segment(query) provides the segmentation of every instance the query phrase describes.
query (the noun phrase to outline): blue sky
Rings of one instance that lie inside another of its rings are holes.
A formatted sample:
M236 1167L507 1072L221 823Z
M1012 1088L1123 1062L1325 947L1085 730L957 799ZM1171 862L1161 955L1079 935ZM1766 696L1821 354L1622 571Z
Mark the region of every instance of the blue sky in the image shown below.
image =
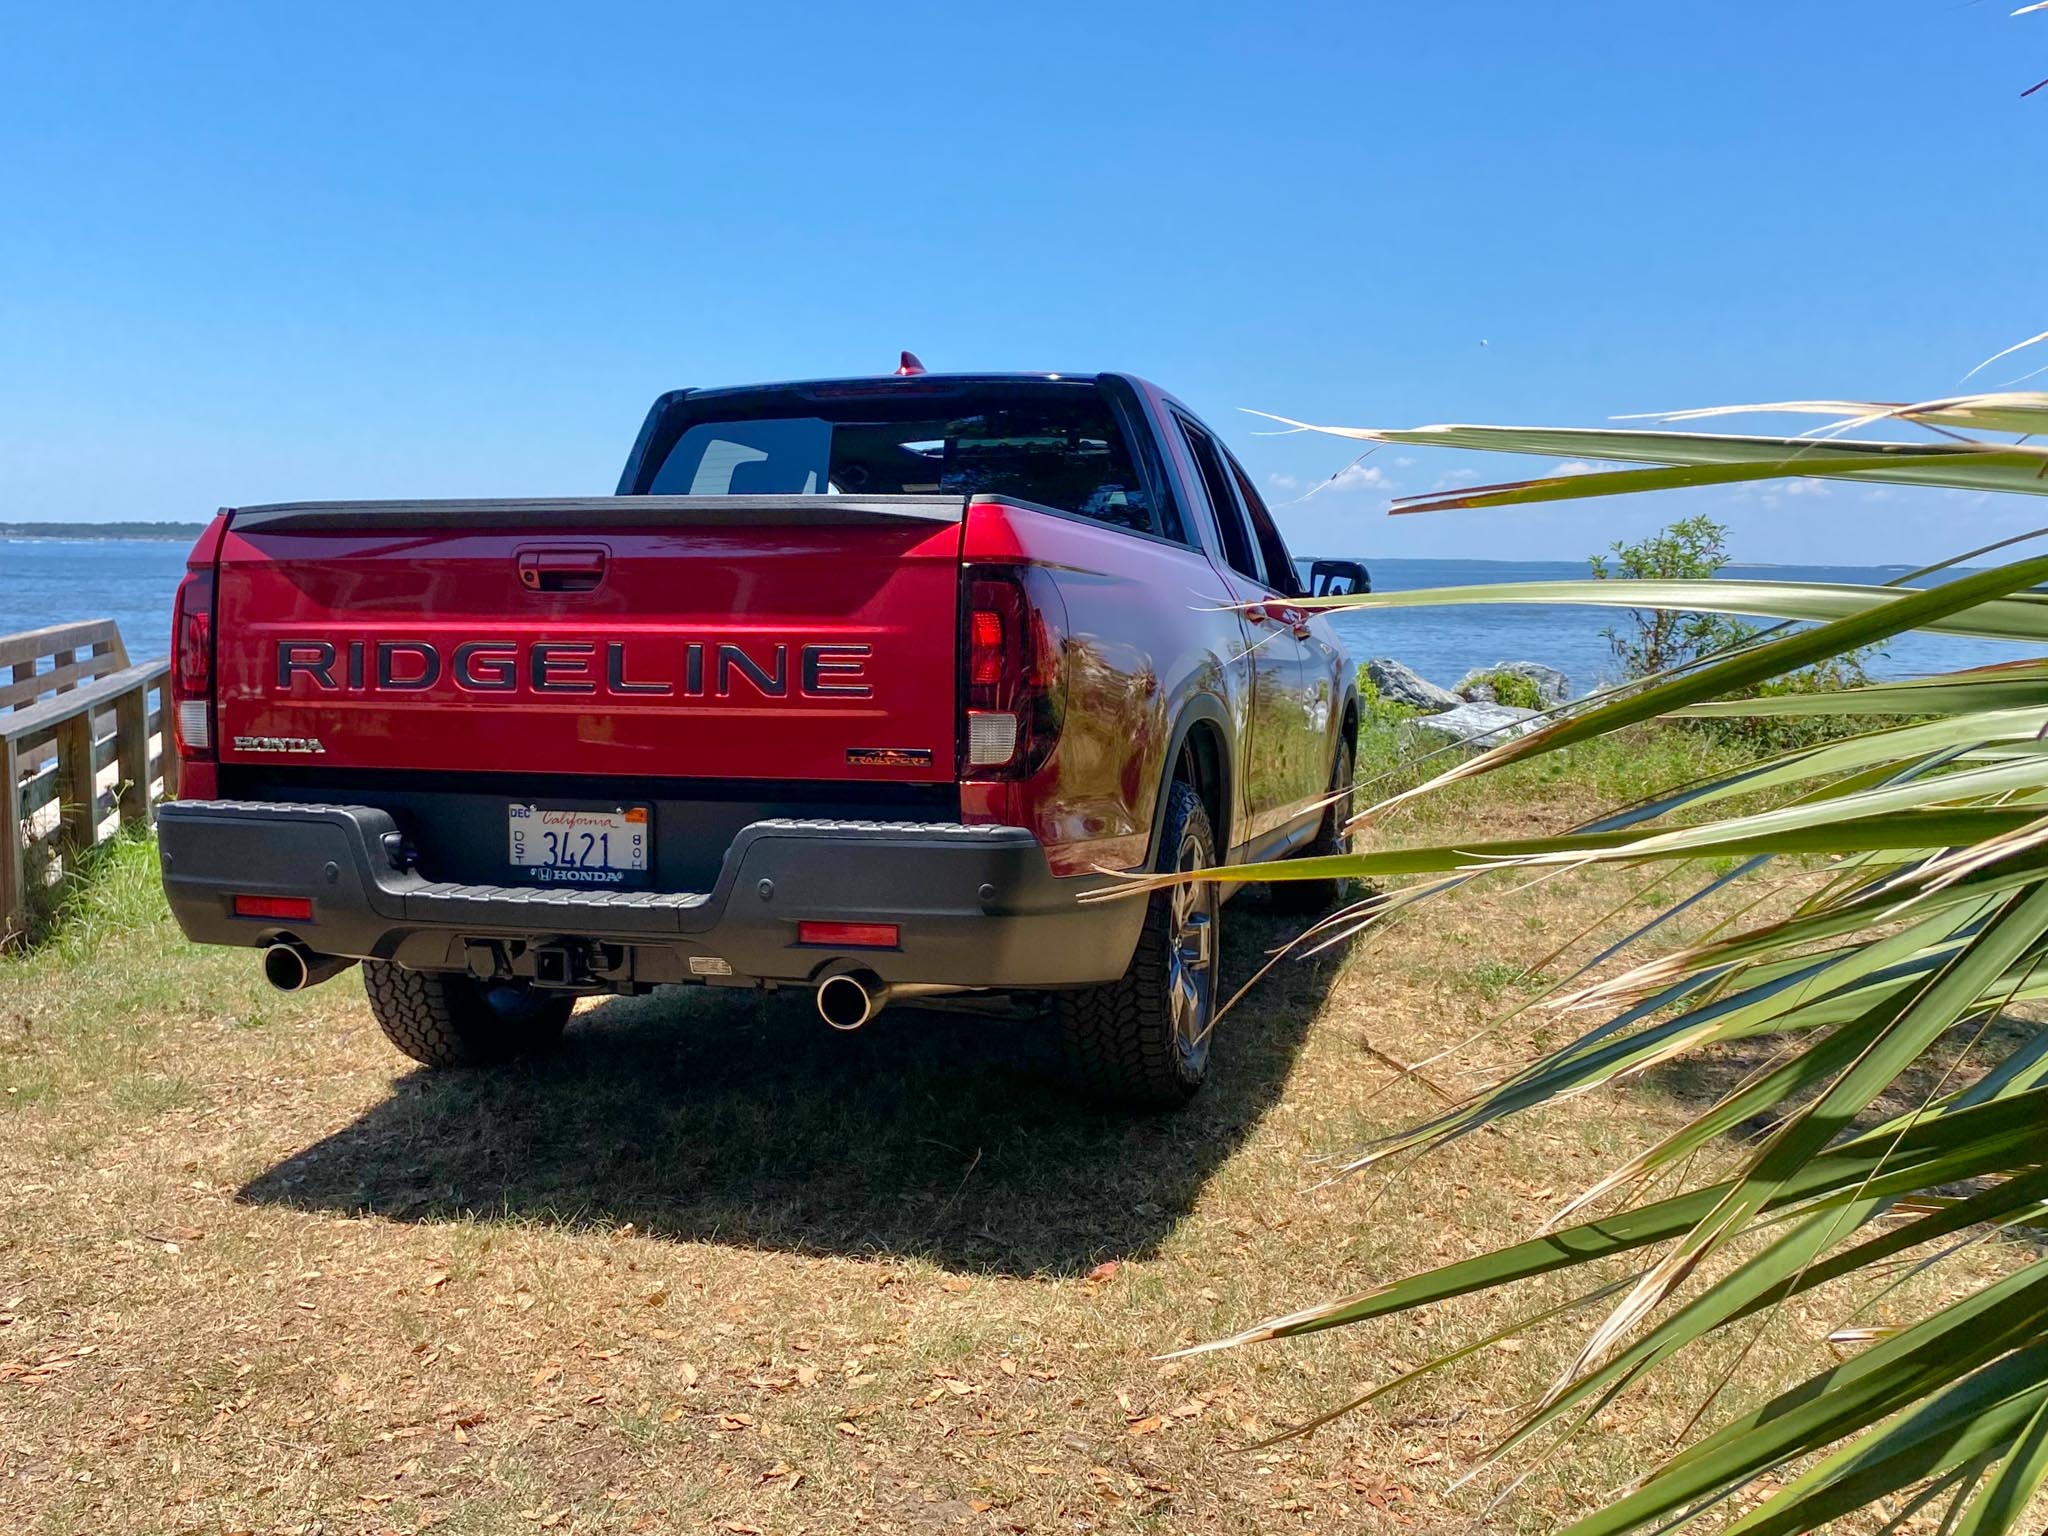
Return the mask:
M2048 69L2048 19L1955 0L1584 0L1226 6L1197 4L464 6L30 5L0 4L0 519L198 518L219 504L291 498L607 491L648 400L668 386L880 370L907 346L936 368L1127 368L1162 381L1215 422L1283 504L1352 457L1339 440L1263 437L1240 405L1348 424L1492 421L1593 424L1622 411L1815 395L1928 397L1997 348L2048 327L2038 258L2048 220L2048 96L2017 97ZM1692 510L1718 510L1745 560L1917 560L2028 526L2040 510L1927 492L1769 492L1387 520L1387 495L1546 466L1383 450L1339 485L1280 510L1297 550L1566 559Z

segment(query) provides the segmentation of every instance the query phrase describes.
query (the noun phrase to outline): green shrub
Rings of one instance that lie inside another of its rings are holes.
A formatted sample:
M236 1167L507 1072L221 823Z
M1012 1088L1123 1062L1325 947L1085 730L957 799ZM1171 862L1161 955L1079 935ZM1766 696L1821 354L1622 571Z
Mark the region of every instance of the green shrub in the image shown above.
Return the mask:
M1604 631L1624 681L1646 677L1724 650L1755 635L1754 627L1727 615L1659 609L1630 610L1623 625ZM1593 577L1598 580L1706 580L1726 566L1726 526L1703 514L1674 523L1641 541L1615 541L1607 554L1588 557Z
M1541 711L1549 707L1536 683L1526 677L1508 671L1492 671L1473 679L1491 689L1495 701L1501 705Z
M1628 610L1628 628L1604 631L1625 680L1636 680L1734 648L1759 636L1758 627L1725 615L1664 610ZM1643 541L1613 543L1609 556L1593 555L1589 562L1595 579L1706 580L1725 568L1727 527L1702 514L1673 523ZM1774 754L1863 733L1892 722L1857 716L1729 717L1685 722L1683 728L1704 733L1718 743L1755 753ZM1824 692L1868 685L1867 663L1878 647L1852 650L1730 696L1759 698Z
M1687 729L1702 731L1719 743L1761 755L1772 755L1910 722L1917 717L1842 715L1729 717L1684 722ZM1764 698L1819 693L1869 685L1863 651L1838 656L1765 683L1738 696Z
M1413 707L1384 697L1371 677L1366 664L1360 664L1357 670L1361 725L1374 724L1393 726L1418 717L1421 712Z

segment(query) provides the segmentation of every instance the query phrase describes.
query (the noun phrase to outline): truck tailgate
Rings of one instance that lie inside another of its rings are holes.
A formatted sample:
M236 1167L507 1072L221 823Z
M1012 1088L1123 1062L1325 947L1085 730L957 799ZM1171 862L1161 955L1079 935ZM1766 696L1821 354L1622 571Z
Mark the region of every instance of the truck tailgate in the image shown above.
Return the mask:
M340 769L511 771L568 775L939 782L955 777L956 624L962 497L661 497L639 496L531 501L300 504L235 510L220 549L216 604L217 731L221 761Z

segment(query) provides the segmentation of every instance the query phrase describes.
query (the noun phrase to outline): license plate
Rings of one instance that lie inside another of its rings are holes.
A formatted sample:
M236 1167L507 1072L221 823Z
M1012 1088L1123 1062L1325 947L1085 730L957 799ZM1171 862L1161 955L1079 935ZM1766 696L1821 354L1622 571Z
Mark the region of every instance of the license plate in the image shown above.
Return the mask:
M583 885L597 887L641 887L649 883L651 843L651 810L644 805L606 809L585 809L514 803L508 807L509 863L531 883Z

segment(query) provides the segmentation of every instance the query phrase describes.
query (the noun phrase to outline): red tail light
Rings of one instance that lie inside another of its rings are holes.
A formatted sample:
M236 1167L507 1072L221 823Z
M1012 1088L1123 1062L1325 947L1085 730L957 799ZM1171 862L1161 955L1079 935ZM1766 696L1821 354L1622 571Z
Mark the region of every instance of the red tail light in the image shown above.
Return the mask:
M214 722L214 615L215 577L213 567L226 521L218 515L189 555L187 573L176 594L173 619L171 686L175 737L180 758L190 762L211 762L215 759Z
M1049 573L1035 567L984 566L968 568L964 576L963 693L960 770L964 778L1026 778L1044 764L1056 743L1063 722L1065 693L1063 665L1065 608Z
M991 690L997 688L1002 680L1005 656L1005 614L1000 608L992 607L987 609L976 608L971 614L970 685L977 690Z
M212 758L213 618L214 574L210 571L189 572L178 589L174 610L172 694L176 709L178 747L183 758Z

